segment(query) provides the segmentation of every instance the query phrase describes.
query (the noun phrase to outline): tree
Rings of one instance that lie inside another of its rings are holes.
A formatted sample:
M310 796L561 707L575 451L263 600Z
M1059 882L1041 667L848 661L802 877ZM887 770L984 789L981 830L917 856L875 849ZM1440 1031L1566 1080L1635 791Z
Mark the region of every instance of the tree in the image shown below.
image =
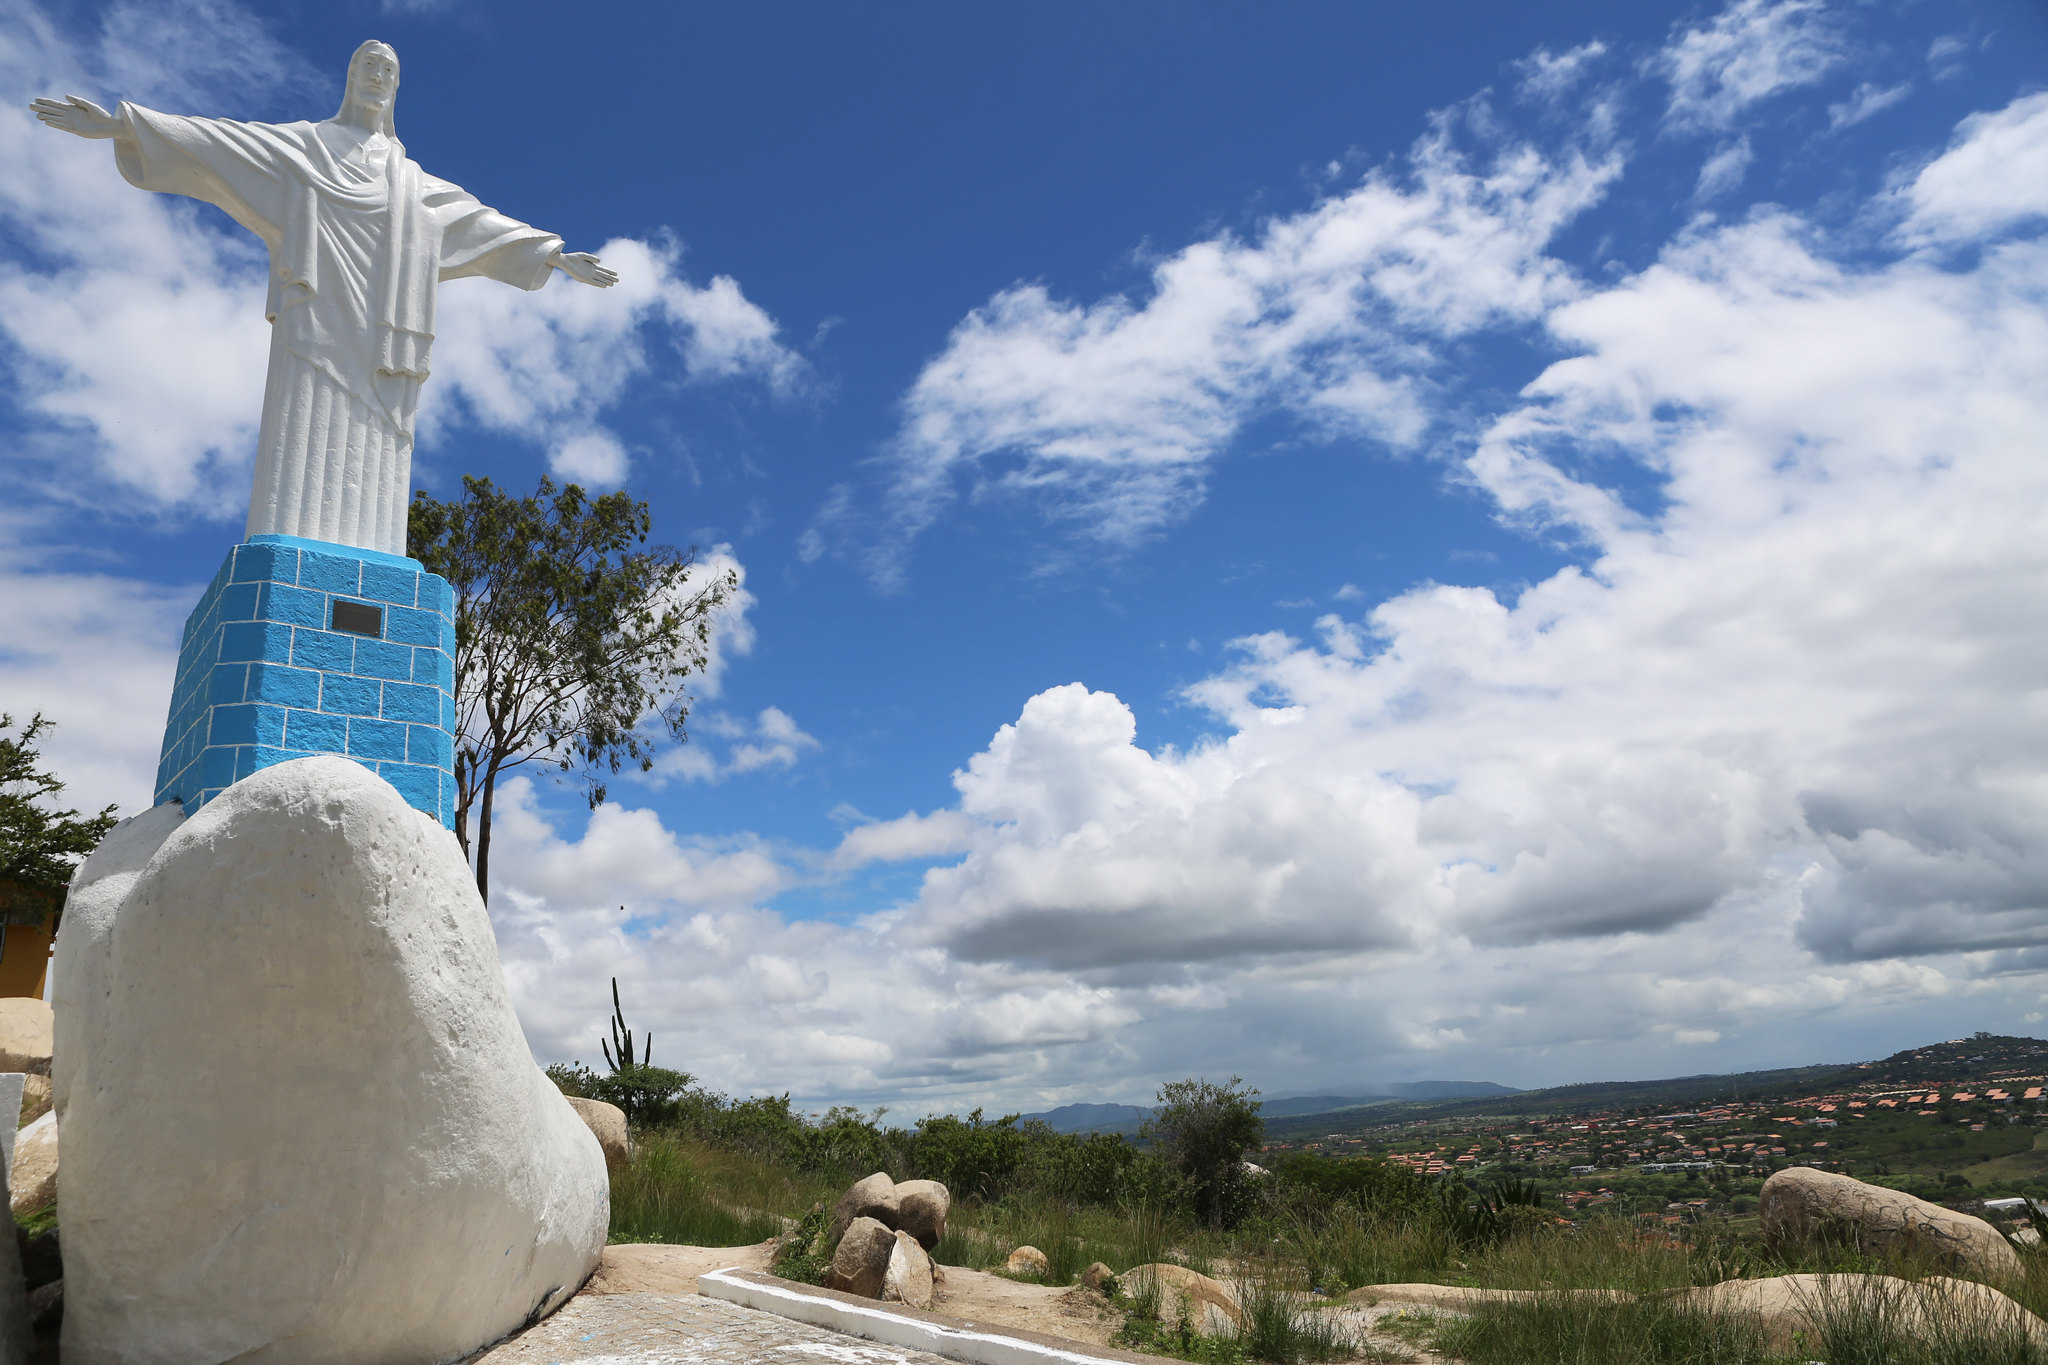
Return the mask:
M117 821L111 804L95 816L82 818L76 809L48 809L66 785L50 772L39 770L38 739L55 724L38 713L16 735L12 715L0 714L0 910L16 909L8 903L18 896L53 907L60 905L78 862L90 853Z
M462 499L443 503L417 491L409 509L408 546L425 567L450 581L456 597L456 834L473 861L479 893L488 899L491 823L496 786L504 773L530 762L583 773L586 799L593 809L607 798L606 778L630 761L646 772L661 736L686 742L687 677L705 667L714 615L739 585L736 572L694 575L695 552L646 545L651 523L647 506L621 491L591 499L574 483L559 489L545 477L532 497L513 497L483 478L465 477Z
M1140 1136L1151 1140L1160 1157L1186 1177L1198 1215L1217 1228L1234 1224L1244 1212L1250 1187L1243 1167L1246 1153L1258 1147L1264 1134L1257 1091L1234 1075L1223 1085L1192 1079L1163 1084L1156 1093L1158 1105L1153 1118L1142 1126Z

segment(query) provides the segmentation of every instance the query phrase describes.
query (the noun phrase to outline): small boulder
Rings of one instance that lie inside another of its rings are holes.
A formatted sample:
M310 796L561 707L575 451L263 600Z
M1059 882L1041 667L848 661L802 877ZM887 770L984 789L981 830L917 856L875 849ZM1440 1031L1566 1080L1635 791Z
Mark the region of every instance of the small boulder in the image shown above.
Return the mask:
M916 1236L905 1230L895 1232L896 1243L888 1261L879 1297L884 1301L899 1302L913 1308L927 1310L932 1308L934 1300L934 1266Z
M894 1187L897 1198L897 1217L894 1225L897 1229L911 1234L928 1253L944 1237L950 1205L950 1194L945 1184L930 1180L915 1180L899 1183Z
M1010 1275L1024 1275L1043 1276L1049 1273L1049 1259L1042 1251L1033 1246L1025 1245L1016 1248L1009 1254L1003 1267L1003 1273Z
M1205 1334L1214 1335L1223 1329L1244 1327L1244 1317L1233 1291L1223 1283L1182 1266L1169 1263L1154 1263L1134 1268L1123 1277L1124 1282L1141 1290L1150 1285L1157 1285L1160 1298L1160 1314L1169 1320L1176 1315L1180 1301L1186 1301Z
M47 1113L19 1133L16 1139L8 1185L12 1212L18 1220L49 1207L57 1198L58 1158L58 1132L54 1113Z
M51 1005L42 1000L26 997L0 998L0 1071L33 1073L48 1076L51 1069L53 1046L54 1017Z
M876 1172L850 1186L836 1204L828 1227L826 1243L828 1247L836 1245L854 1221L864 1217L874 1219L893 1231L897 1227L898 1207L896 1185L886 1172Z
M625 1115L619 1107L606 1102L578 1097L567 1097L569 1104L595 1135L609 1165L624 1162L630 1155L631 1145Z
M1766 1244L1774 1249L1829 1235L1845 1236L1866 1253L1896 1250L1926 1256L1952 1268L1997 1281L2019 1275L2018 1255L2002 1235L1987 1222L1896 1190L1867 1184L1849 1177L1802 1166L1777 1172L1764 1183L1759 1198L1759 1221Z
M1106 1264L1098 1261L1091 1264L1082 1272L1081 1284L1088 1289L1100 1291L1115 1279L1115 1272Z
M877 1219L861 1216L854 1219L840 1238L826 1281L826 1287L868 1298L879 1298L898 1243L896 1232Z

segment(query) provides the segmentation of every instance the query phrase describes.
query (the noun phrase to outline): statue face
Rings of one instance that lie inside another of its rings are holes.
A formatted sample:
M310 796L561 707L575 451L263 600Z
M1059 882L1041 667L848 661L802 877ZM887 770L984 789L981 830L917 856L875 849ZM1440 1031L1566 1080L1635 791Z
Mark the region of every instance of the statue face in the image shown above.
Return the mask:
M362 48L351 64L348 81L349 100L382 116L391 108L399 81L399 66L395 51L384 45L378 44Z

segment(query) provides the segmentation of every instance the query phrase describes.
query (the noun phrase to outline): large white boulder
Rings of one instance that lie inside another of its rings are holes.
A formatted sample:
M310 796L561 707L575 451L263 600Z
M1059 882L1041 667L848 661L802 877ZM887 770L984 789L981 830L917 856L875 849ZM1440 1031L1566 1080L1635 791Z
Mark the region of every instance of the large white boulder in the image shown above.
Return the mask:
M1866 1252L1904 1251L1988 1279L2003 1281L2021 1274L2020 1258L2003 1236L1986 1221L1890 1188L1866 1184L1850 1177L1805 1167L1794 1167L1774 1173L1763 1185L1759 1197L1759 1224L1766 1243L1774 1248L1799 1245L1816 1238L1837 1234Z
M189 820L162 806L118 827L79 871L54 955L55 1101L63 1148L66 1365L196 1365L234 1359L241 1365L442 1362L460 1357L559 1306L594 1270L608 1229L608 1182L599 1142L533 1062L503 985L492 929L454 837L356 763L316 756L270 767L234 785Z

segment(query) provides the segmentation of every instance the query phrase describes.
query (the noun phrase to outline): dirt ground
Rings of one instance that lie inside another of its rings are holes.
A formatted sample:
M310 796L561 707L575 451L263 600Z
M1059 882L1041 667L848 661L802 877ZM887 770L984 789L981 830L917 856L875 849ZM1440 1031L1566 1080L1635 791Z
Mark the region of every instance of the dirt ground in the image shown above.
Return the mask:
M934 1311L974 1322L1024 1329L1106 1346L1122 1322L1100 1293L1080 1288L1058 1288L1024 1283L960 1267L940 1267L943 1278L936 1286ZM598 1270L578 1297L647 1292L696 1293L698 1276L716 1269L736 1268L766 1272L772 1255L773 1241L745 1247L707 1248L650 1244L623 1244L606 1246Z
M1110 1345L1123 1320L1100 1293L1079 1287L1062 1288L1027 1283L960 1267L943 1267L933 1311L975 1323L1036 1332L1098 1346ZM695 1294L699 1275L724 1267L766 1272L772 1255L773 1241L745 1247L708 1248L649 1244L607 1245L595 1276L576 1298L580 1301L630 1293ZM1455 1312L1467 1291L1445 1291L1439 1286L1390 1286L1385 1302L1361 1301L1335 1308L1375 1360L1430 1362L1438 1358L1418 1349L1414 1334L1401 1331L1401 1320L1417 1308Z

